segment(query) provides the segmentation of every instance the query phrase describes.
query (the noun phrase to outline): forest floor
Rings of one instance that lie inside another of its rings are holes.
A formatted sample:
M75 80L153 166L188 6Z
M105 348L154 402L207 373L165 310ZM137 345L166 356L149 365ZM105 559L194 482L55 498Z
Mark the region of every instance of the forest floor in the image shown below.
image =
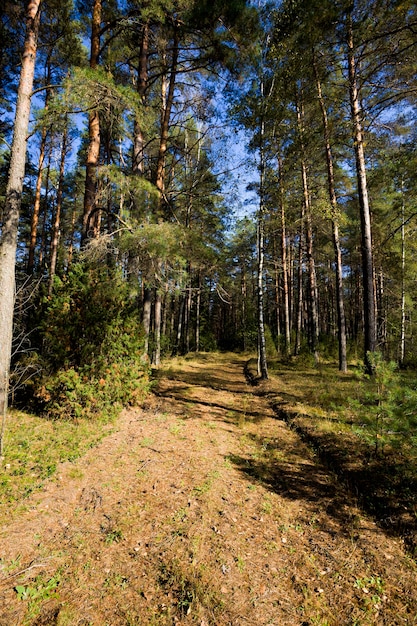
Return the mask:
M115 626L188 626L320 626L417 624L417 563L406 553L404 541L388 534L359 505L360 500L329 470L269 401L270 381L254 387L247 382L244 356L219 354L169 361L159 371L155 388L143 407L124 410L110 434L75 461L66 462L20 505L2 509L0 588L0 625Z

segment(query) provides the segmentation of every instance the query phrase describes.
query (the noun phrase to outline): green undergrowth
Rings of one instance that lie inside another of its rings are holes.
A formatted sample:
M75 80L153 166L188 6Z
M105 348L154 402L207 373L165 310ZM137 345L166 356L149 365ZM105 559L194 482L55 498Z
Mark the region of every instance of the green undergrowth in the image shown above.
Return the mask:
M141 321L138 315L136 296L117 269L94 263L80 262L73 265L68 275L61 279L56 278L52 296L45 296L42 301L43 314L38 329L38 344L19 367L37 373L22 384L23 406L30 406L34 412L52 419L68 420L84 418L98 419L116 417L123 407L140 403L149 390L149 361L144 355L144 335Z
M0 474L0 501L10 512L10 504L21 502L34 491L41 488L45 480L55 474L58 464L65 461L73 462L90 448L98 444L112 429L112 422L105 424L101 421L95 421L84 419L80 420L76 423L68 421L53 421L19 411L10 411L8 418L5 442L5 456L1 463ZM0 519L6 511L2 512L0 507Z
M340 373L334 363L322 362L315 366L307 366L303 360L275 361L271 364L270 370L274 388L278 378L283 393L281 398L275 397L277 405L287 409L292 415L314 418L311 423L313 427L336 433L348 432L355 435L361 443L366 444L369 456L384 458L393 454L410 459L417 460L417 379L415 372L399 371L393 362L386 362L378 355L373 355L374 376L367 375L361 366L352 366L346 374Z
M394 364L386 362L378 355L371 355L374 375L369 376L361 366L350 366L348 373L340 373L335 362L322 361L314 365L302 358L271 361L269 369L270 377L264 389L277 417L285 420L315 449L318 454L351 488L367 512L371 514L389 530L402 536L412 554L417 554L417 379L415 372L398 370ZM250 362L250 373L254 376L256 364Z

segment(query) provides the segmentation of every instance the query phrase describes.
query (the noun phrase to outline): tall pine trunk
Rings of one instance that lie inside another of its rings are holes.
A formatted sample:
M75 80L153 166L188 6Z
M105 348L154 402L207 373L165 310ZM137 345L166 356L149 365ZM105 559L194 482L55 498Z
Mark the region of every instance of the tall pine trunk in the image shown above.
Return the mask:
M339 370L343 372L347 372L346 325L343 292L343 282L342 259L339 231L337 200L335 185L332 150L331 147L327 112L322 92L314 50L313 51L313 65L319 102L321 108L324 138L327 169L328 189L331 208L333 244L335 259L336 295L337 318L338 336Z
M298 256L297 289L298 295L297 299L296 320L296 336L294 348L294 355L296 356L299 354L301 347L302 325L303 311L303 265L304 259L303 255L304 245L304 205L302 204L300 219L300 227L298 251Z
M302 103L297 93L297 100L296 104L297 114L297 123L300 142L301 164L301 172L305 221L305 228L306 252L308 275L308 317L309 323L308 334L310 349L316 355L319 328L318 321L318 307L317 284L314 255L313 252L313 236L311 207L305 151L304 136L305 132L304 125L304 116Z
M279 186L280 220L281 218L281 254L282 264L283 286L283 308L284 316L285 338L285 351L288 356L290 353L290 315L289 298L288 275L287 246L286 225L284 199L283 179L282 170L282 159L279 155L278 160Z
M33 274L35 263L35 254L37 238L37 233L39 220L41 201L41 194L43 173L43 169L46 151L46 146L48 135L48 128L44 125L41 132L41 137L40 150L38 162L38 170L31 224L29 247L27 269L27 274ZM50 89L46 89L45 93L44 112L48 110L50 94ZM51 68L49 63L47 68L46 85L49 85L51 81Z
M38 35L40 19L40 8L41 0L29 0L26 13L26 29L16 107L14 125L14 130L4 210L4 220L0 240L0 404L0 415L2 419L2 426L0 436L0 456L3 456L3 434L8 401L8 392L13 330L13 314L15 298L15 269L18 227L25 171L26 150L33 83L35 69Z
M402 197L401 214L401 318L400 341L400 352L399 361L400 365L404 365L405 355L405 338L406 306L405 272L406 266L405 234L405 209L404 202L403 181L401 181L401 193Z
M149 45L149 23L145 22L142 30L137 81L137 91L143 105L145 102L146 94L148 83L148 67ZM144 175L144 137L142 123L140 119L136 116L134 123L133 153L132 170L139 175Z
M82 226L82 244L91 236L97 236L99 232L99 225L96 212L97 168L99 163L100 143L100 128L99 111L96 109L90 112L89 117L88 129L89 133L89 142L87 151L86 172L83 215ZM101 0L94 0L92 16L91 48L90 55L90 69L96 69L98 65L100 49L100 37L101 15L102 5Z
M51 254L49 276L48 294L52 296L54 279L56 271L60 233L60 228L62 204L65 167L65 163L67 147L68 131L67 122L65 122L65 127L63 132L61 154L59 176L57 196L56 207L52 234L51 247Z
M165 102L163 102L163 107L161 119L161 127L155 180L155 184L160 194L161 207L164 201L165 183L165 172L166 154L168 146L168 141L171 113L174 100L174 94L178 67L179 43L179 25L175 24L174 29L174 33L171 64L168 91Z
M368 194L363 133L361 114L360 99L357 82L357 77L354 48L352 16L350 12L347 17L347 40L348 62L349 91L355 155L355 159L358 187L358 193L361 228L362 271L363 283L364 342L364 357L366 368L369 374L373 372L372 361L369 356L376 350L376 332L375 301L371 220Z

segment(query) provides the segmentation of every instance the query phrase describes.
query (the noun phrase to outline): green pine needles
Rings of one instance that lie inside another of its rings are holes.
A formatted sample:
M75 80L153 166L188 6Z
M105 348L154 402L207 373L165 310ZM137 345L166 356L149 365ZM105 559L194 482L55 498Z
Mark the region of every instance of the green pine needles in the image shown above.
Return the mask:
M354 431L369 444L373 446L375 455L380 456L386 448L395 449L415 448L417 443L417 390L410 384L405 384L404 375L399 375L397 365L393 362L386 362L380 353L373 353L368 355L374 373L371 377L363 373L360 374L360 383L358 389L358 397L349 401L350 407L357 415L357 424Z
M44 359L47 364L36 396L43 413L54 419L97 418L106 420L116 415L123 406L140 402L149 388L149 373L148 362L143 356L143 333L134 298L130 297L127 285L122 279L117 270L77 263L64 280L57 280L54 294L48 302L43 325L44 335Z

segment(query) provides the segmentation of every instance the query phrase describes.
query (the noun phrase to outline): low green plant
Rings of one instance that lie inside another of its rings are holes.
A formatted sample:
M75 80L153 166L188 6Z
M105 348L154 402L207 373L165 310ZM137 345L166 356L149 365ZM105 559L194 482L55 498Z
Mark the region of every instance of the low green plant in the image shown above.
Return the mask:
M38 614L41 603L58 597L57 588L60 582L61 577L58 572L56 575L47 580L41 575L34 580L32 585L16 585L14 589L19 599L28 602L28 615L31 619Z
M356 413L359 424L355 427L355 431L363 438L374 447L374 451L376 456L383 452L385 446L393 441L392 435L397 434L398 421L396 411L398 396L400 390L396 364L392 362L386 362L380 353L368 354L373 373L369 375L363 371L358 374L360 378L357 398L350 401L350 407Z
M107 545L111 545L114 543L120 543L123 539L123 532L119 529L115 528L111 528L105 531L105 542Z
M101 422L84 419L73 421L56 421L46 420L42 417L15 410L10 410L8 420L8 427L5 438L7 450L6 462L2 468L0 475L0 520L2 514L10 515L10 503L15 503L22 500L35 490L41 488L44 480L53 475L60 463L67 461L73 462L91 448L99 443L105 435L110 432L111 426L104 429ZM74 477L79 477L80 470L75 465L73 469Z

